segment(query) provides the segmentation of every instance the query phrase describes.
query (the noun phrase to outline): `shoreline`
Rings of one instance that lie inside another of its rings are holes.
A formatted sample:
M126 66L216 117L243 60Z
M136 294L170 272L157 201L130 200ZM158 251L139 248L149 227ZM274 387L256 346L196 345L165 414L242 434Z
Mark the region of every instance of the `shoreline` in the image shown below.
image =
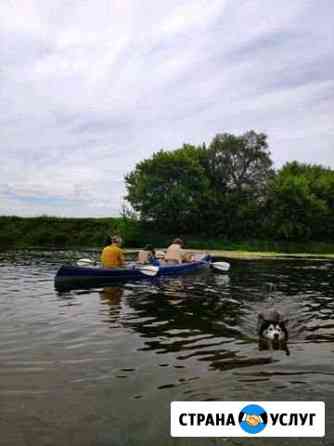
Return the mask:
M189 247L184 250L195 253L207 253L214 257L220 257L232 260L312 260L323 261L330 260L334 261L334 253L295 252L275 251L256 251L244 249L240 250L236 249L208 249L204 248L202 249ZM18 251L79 251L99 251L101 248L92 246L88 247L81 246L79 247L74 246L72 247L58 247L36 246L29 247L17 247L3 248L3 252ZM140 248L123 248L124 254L134 254L138 252ZM164 251L167 248L156 248L156 250Z
M308 253L297 253L275 252L251 251L241 251L237 250L233 251L223 250L208 250L211 256L223 257L228 259L247 260L257 260L261 259L276 260L301 260L305 259L312 260L334 260L334 254Z

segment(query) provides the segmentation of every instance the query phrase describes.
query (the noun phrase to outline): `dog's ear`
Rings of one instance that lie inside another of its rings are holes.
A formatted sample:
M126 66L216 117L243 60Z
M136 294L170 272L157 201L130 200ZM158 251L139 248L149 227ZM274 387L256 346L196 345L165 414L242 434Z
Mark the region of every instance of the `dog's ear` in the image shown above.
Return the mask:
M286 331L287 331L286 325L288 324L289 320L290 319L285 318L283 319L281 319L279 323L282 329Z
M264 320L264 316L263 313L258 313L258 320Z

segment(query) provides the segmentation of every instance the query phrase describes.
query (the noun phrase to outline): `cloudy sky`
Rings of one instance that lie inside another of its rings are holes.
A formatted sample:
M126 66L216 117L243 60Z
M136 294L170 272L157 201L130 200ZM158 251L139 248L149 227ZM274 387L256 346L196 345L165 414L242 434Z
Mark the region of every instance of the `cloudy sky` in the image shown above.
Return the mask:
M334 167L334 2L329 0L112 0L1 0L0 5L0 214L20 215L99 216L118 215L124 193L124 174L133 169L136 163L161 148L174 149L186 142L196 144L209 141L219 132L241 133L250 129L267 133L275 167L294 159Z

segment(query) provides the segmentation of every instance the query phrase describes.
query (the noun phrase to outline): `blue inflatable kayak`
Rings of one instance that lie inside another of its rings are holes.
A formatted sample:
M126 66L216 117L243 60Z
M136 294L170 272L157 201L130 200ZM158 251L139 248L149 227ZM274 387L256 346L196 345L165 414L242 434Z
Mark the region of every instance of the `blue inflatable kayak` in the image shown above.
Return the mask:
M157 269L154 274L150 274L149 270L145 270L145 267L137 267L132 265L127 268L114 268L110 269L98 267L69 265L63 265L58 271L55 277L55 284L56 288L67 287L65 286L78 283L87 284L91 283L98 284L99 282L104 283L135 281L140 280L163 276L181 275L191 273L210 267L210 256L205 256L200 260L174 265L163 264L158 267L152 267Z

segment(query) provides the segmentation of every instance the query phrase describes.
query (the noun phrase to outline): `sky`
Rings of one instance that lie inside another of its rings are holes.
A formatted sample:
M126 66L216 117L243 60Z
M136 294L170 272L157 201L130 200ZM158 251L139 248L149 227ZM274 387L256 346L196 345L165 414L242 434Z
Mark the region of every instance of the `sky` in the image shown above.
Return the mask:
M334 2L330 0L76 0L0 0L0 215L88 217L118 216L121 210L125 193L124 175L134 169L137 162L147 158L160 149L173 150L185 143L198 144L209 143L218 132L241 134L251 129L267 134L273 161L276 168L292 160L334 167Z

